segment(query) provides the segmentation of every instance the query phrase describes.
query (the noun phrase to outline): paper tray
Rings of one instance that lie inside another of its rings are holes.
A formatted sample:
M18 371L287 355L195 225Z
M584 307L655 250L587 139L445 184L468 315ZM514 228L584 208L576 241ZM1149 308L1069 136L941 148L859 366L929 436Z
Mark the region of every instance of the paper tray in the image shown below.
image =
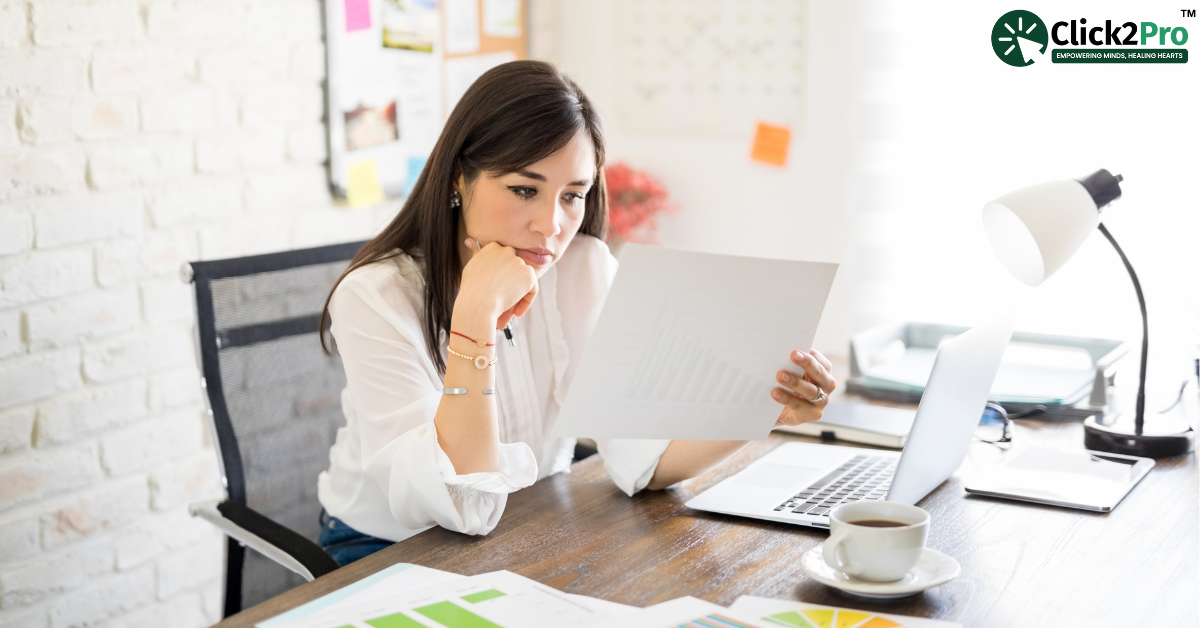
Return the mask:
M1049 417L1064 418L1083 418L1105 411L1117 361L1127 353L1129 347L1119 340L1018 332L1014 332L1010 344L1010 353L1018 348L1040 347L1049 350L1084 350L1090 363L1069 368L1047 364L1012 364L1007 357L996 380L990 399L998 402L1011 413L1020 412L1038 405L1045 406ZM969 327L929 323L908 322L882 325L854 335L850 343L851 373L846 390L871 398L912 403L919 402L933 357L939 344L966 331Z

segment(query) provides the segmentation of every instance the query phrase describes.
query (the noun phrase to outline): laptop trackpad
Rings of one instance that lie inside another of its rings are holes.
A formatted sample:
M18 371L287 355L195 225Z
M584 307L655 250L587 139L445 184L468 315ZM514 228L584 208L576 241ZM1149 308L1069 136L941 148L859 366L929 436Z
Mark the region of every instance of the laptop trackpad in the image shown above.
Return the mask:
M788 488L811 482L819 477L820 469L782 464L763 463L742 472L731 478L731 483L771 489L781 489Z

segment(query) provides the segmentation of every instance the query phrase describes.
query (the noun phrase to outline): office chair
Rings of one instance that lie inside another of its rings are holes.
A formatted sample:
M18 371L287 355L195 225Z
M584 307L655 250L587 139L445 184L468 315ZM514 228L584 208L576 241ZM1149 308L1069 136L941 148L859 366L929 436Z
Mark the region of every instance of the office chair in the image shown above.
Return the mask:
M329 464L329 451L339 427L344 424L339 398L346 382L340 359L323 355L318 339L318 320L329 289L364 241L254 256L183 264L182 279L194 284L199 352L204 388L225 491L225 500L191 504L191 514L208 520L226 533L225 618L339 567L316 543L320 531L317 477Z

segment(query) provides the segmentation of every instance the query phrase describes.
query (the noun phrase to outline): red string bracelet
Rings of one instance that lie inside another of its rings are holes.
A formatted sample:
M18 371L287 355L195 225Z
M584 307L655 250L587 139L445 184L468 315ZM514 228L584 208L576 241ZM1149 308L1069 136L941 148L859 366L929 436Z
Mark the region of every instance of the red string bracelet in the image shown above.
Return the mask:
M487 343L482 340L477 340L458 332L454 331L450 331L450 333L464 338L475 344L480 347L489 347L494 346L494 343Z

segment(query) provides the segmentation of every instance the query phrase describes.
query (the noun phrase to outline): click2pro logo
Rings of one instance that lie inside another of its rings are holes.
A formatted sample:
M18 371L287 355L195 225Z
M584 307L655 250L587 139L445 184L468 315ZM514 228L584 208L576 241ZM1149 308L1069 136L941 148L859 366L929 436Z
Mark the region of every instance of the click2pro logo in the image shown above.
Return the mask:
M1024 10L1013 10L1002 15L995 23L991 32L991 45L998 59L1011 66L1024 67L1043 61L1050 43L1060 46L1049 53L1049 61L1056 63L1187 63L1188 51L1184 47L1188 40L1187 27L1163 25L1148 21L1137 22L1109 19L1093 19L1090 25L1087 17L1048 22L1032 12ZM1196 11L1181 10L1181 19L1195 19Z
M1033 13L1025 10L1014 10L1005 14L998 19L992 30L992 48L1000 60L1012 66L1021 67L1032 64L1046 50L1049 40L1049 31L1043 20Z

